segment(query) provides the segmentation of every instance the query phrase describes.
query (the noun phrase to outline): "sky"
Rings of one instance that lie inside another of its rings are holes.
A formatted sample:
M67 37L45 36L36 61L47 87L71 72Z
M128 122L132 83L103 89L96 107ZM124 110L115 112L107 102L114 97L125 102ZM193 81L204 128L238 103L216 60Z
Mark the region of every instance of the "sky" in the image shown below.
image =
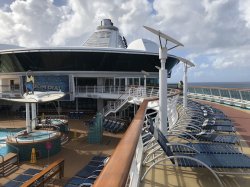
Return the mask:
M185 47L178 47L168 52L170 53L188 59L197 66L188 70L189 82L250 82L250 0L143 0L33 0L0 0L0 44L12 44L27 47L62 46L79 46L83 44L104 18L111 19L115 26L119 28L121 35L126 37L128 44L134 40L141 38L145 38L154 41L158 43L158 38L143 28L143 25L147 25L163 32L183 43ZM183 65L179 64L172 70L172 76L169 82L178 82L183 77Z

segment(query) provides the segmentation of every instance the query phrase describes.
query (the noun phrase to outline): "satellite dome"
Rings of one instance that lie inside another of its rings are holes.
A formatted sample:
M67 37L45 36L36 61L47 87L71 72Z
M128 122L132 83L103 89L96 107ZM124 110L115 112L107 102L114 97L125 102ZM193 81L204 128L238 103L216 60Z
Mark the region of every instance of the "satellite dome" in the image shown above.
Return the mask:
M154 42L150 40L146 39L145 39L141 38L143 39L138 39L134 41L129 44L127 49L140 50L149 52L158 53L159 51L159 46Z

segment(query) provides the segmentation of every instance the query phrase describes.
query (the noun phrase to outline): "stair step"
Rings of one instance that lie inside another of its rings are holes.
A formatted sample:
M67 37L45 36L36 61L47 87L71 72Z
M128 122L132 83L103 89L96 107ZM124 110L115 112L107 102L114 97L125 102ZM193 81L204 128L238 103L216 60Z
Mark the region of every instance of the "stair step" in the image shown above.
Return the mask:
M17 154L13 153L8 153L8 154L4 156L4 161L1 161L0 164L0 168L1 176L6 176L12 173L18 169L18 163L17 165L18 159ZM3 170L4 167L4 172Z
M17 170L18 170L19 166L18 168L18 165L14 165L14 163L10 168L10 166L7 168L5 168L3 176L7 176L11 174Z

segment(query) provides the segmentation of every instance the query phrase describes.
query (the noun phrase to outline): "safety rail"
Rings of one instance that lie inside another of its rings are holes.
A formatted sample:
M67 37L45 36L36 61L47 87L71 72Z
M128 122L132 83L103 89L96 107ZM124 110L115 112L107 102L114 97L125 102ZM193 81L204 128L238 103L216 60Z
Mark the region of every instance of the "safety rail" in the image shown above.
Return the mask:
M12 149L13 150L17 151L14 154L12 151L8 151L8 152L5 156L1 155L0 156L1 157L0 164L0 176L4 176L8 175L13 172L18 168L19 164L19 149L16 147L12 145L7 145L10 146Z
M36 175L35 175L30 179L26 181L26 182L21 185L21 187L29 187L34 186L38 187L43 186L52 179L55 175L59 174L59 178L61 179L63 177L64 173L64 158L63 160L62 158L57 160L44 169Z
M117 94L121 94L125 92L126 91L128 87L118 86L77 86L76 89L76 94L81 93L102 93Z
M189 87L188 90L188 96L194 98L206 100L214 102L219 102L219 103L231 105L240 107L245 108L250 108L250 91L249 89L229 88L209 87Z
M100 187L107 186L112 187L137 186L136 183L138 184L139 180L140 168L137 166L140 166L140 160L142 152L142 148L141 143L140 136L144 121L147 108L149 102L154 102L159 99L156 97L148 98L144 99L139 108L133 120L129 126L125 134L117 146L110 159L95 182L93 187ZM168 97L172 97L177 96L180 92L175 90L168 94ZM120 164L124 162L126 164Z
M144 118L146 111L148 102L156 99L152 99L150 100L149 99L143 101L133 120L130 125L121 141L119 143L106 166L104 168L94 184L94 187L100 187L104 186L115 187L125 186L126 184L130 168L136 148L137 143L139 139L140 133L144 122ZM127 163L125 164L119 164L121 163Z
M140 104L143 100L145 98L158 97L159 95L159 91L158 87L128 87L128 89L122 94L121 94L117 100L113 102L109 102L103 109L102 114L105 116L109 115L108 114L117 112L123 106L130 101L132 103L136 104ZM168 89L168 94L173 94L177 91L174 89Z
M39 139L41 140L37 139L36 141L36 138L46 136L44 135L48 135L48 140L50 140L56 138L61 135L61 133L57 131L52 131L51 130L49 134L49 129L47 134L43 134L28 136L23 132L27 131L25 130L23 131L22 131L18 133L13 136L14 135L8 135L6 141L14 143L32 143L44 141L44 139ZM22 140L18 140L18 138L23 137L28 137ZM21 134L22 133L24 134Z

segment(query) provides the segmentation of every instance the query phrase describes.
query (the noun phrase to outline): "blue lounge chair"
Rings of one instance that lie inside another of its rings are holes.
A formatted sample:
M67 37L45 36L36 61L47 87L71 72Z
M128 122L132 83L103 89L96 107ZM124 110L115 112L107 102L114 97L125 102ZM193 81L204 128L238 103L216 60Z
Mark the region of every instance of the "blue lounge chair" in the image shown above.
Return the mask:
M20 187L23 183L18 181L14 181L12 180L8 182L4 185L2 186L5 187Z
M193 132L193 133L191 132L190 134L200 141L212 142L223 143L230 144L234 144L239 143L239 139L237 135L226 135L220 134L206 133L202 134L202 133ZM192 137L187 134L180 134L179 137L185 137L183 138L193 139Z
M12 179L15 181L24 182L32 178L34 176L28 175L19 174L16 178Z
M217 171L215 170L218 168L220 169L225 168L236 169L234 168L241 169L250 169L250 158L247 156L243 154L215 154L199 153L191 154L179 153L177 154L173 152L168 144L169 143L166 138L159 129L154 129L154 136L157 141L164 152L166 156L166 157L156 160L154 158L154 161L152 165L147 169L142 178L143 179L150 169L155 165L159 163L168 159L175 165L177 166L186 167L204 167L211 171L212 173L218 181L218 182L222 187L223 185L217 174L228 174L232 175L237 173L235 172L222 172L221 170ZM249 175L250 173L249 173L243 172L245 173L239 173L242 174Z
M65 186L70 185L80 186L83 185L90 186L94 183L95 179L82 178L78 177L72 177L67 183Z
M28 175L33 175L37 174L42 170L31 168L28 169L24 172L22 173Z
M83 178L87 178L91 176L98 176L103 168L104 167L103 165L95 167L88 165L86 166L77 173L76 176Z

